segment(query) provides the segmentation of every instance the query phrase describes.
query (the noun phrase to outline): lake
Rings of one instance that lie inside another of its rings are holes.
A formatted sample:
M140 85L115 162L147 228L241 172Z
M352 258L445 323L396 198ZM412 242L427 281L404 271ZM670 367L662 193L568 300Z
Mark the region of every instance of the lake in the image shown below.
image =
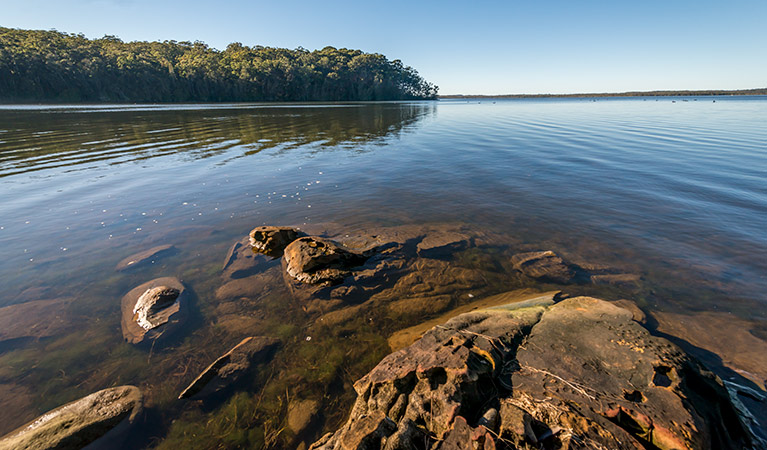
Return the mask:
M350 385L390 351L386 339L394 332L485 295L513 289L562 289L569 293L632 300L655 317L647 326L681 339L721 376L741 376L757 384L767 379L767 363L752 352L767 339L767 97L497 99L345 104L271 104L56 106L2 106L0 114L0 308L51 299L53 307L22 318L38 331L18 334L0 332L0 435L53 408L110 385L134 384L143 390L148 411L140 429L125 443L125 448L196 446L293 448L310 442L345 419L355 395ZM476 291L440 291L445 307L399 317L389 309L317 335L318 312L304 310L277 278L261 278L258 292L238 301L222 298L222 265L230 247L259 225L287 225L344 235L413 226L439 227L445 224L491 238L443 260L487 278ZM177 276L193 294L190 317L177 338L162 347L142 348L123 342L120 325L120 298L134 287L159 276ZM276 336L284 342L271 360L225 396L189 402L175 400L179 392L214 359L248 335ZM629 282L566 286L521 281L508 275L507 261L516 251L552 250L573 263L634 275ZM292 399L314 399L322 405L323 416L299 436L286 429L285 418ZM170 243L176 251L133 271L118 272L114 265L133 253ZM719 348L716 340L733 330L732 341Z

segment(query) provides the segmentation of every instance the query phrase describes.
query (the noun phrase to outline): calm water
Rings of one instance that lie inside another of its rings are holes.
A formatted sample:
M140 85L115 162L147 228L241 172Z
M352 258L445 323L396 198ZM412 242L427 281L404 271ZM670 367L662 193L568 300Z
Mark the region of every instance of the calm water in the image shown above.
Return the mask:
M757 336L767 325L767 97L721 97L679 99L517 100L325 105L212 105L109 107L0 107L0 307L38 299L74 298L71 312L81 322L53 337L0 344L0 408L18 411L0 423L1 434L64 402L111 385L132 383L148 392L149 413L143 436L128 443L128 447L168 446L189 437L185 426L202 426L202 434L227 446L250 445L285 447L296 444L271 416L285 416L285 383L306 382L305 397L322 392L326 428L344 417L352 398L348 385L386 353L385 340L396 324L385 330L359 328L351 340L327 342L323 348L349 355L347 347L366 349L369 356L329 375L307 374L306 344L287 345L251 386L214 405L179 405L172 400L193 375L231 345L233 338L212 325L222 310L212 297L220 282L218 271L229 246L258 224L330 224L354 232L376 226L452 222L507 235L510 242L559 252L568 258L627 269L642 276L640 289L604 291L607 297L631 296L647 309L681 312L722 311L750 320ZM179 276L196 293L192 328L178 344L149 354L122 342L119 321L119 298L134 286L160 275ZM262 303L260 334L277 334L289 343L303 338L303 318L278 301ZM114 273L114 264L134 252L168 242L179 250L154 266L127 274Z

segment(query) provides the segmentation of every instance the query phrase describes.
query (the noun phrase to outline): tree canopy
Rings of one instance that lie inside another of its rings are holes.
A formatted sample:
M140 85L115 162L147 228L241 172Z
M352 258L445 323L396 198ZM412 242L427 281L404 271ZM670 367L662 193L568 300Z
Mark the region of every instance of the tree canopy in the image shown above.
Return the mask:
M81 34L71 34L55 31L23 30L0 27L0 102L196 102L243 101L350 101L436 99L438 87L424 80L413 67L406 66L399 60L390 61L382 54L330 47L312 51L300 48L294 50L232 43L223 51L212 48L202 42L171 41L155 42L125 42L114 36L105 36L100 39L89 39Z

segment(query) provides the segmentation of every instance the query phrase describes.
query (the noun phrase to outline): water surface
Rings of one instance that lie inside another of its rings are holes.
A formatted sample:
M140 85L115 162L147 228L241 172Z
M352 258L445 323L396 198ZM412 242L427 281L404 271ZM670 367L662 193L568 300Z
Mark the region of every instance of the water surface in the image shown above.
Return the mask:
M324 395L325 429L344 417L351 402L350 384L387 353L386 339L398 324L356 329L342 341L318 338L303 343L306 317L278 298L261 299L257 333L278 335L290 344L248 387L214 405L179 405L172 399L190 378L238 339L215 326L223 307L214 300L221 264L228 248L256 225L325 225L358 233L373 227L450 222L507 236L509 245L554 250L566 257L640 274L640 286L595 292L611 298L631 297L648 310L688 313L717 311L750 321L753 335L765 335L767 275L767 99L760 97L502 100L313 105L226 105L34 107L0 107L0 307L41 299L73 298L72 308L83 320L77 327L43 339L0 344L0 404L19 412L0 422L1 434L51 408L109 385L132 383L149 393L150 413L144 436L128 443L129 448L185 442L190 427L201 427L223 447L243 445L288 446L292 437L266 415L283 416L290 396ZM121 342L118 299L131 288L157 276L178 276L196 293L195 316L188 333L175 345L150 354ZM116 263L132 253L169 242L179 251L147 268L126 274L113 271ZM337 353L337 366L325 367L312 359L317 352ZM295 381L306 384L306 392L284 392Z

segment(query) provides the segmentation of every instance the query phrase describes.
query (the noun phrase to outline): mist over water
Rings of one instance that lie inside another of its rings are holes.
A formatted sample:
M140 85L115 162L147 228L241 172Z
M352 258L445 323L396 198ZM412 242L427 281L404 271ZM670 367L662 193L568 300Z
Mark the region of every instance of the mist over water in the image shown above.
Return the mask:
M97 382L83 382L89 371L109 363L109 372L90 377L105 383L141 383L161 377L163 372L133 373L121 361L143 361L147 356L122 349L119 324L119 298L130 289L157 276L178 276L196 292L203 330L220 267L228 248L255 226L327 224L340 230L361 231L377 226L453 222L508 235L511 242L641 274L643 287L640 303L645 308L679 311L726 311L764 324L767 314L767 98L700 97L696 98L501 100L312 105L216 105L77 107L2 107L0 113L0 307L39 299L74 297L74 307L90 318L80 334L61 336L60 345L78 347L76 354L41 363L36 352L61 348L49 343L29 343L0 351L20 364L12 370L0 370L0 385L12 382L29 387L44 384L48 402L26 408L24 418L98 389ZM151 267L129 274L117 274L113 267L124 257L158 244L174 244L179 251ZM75 361L81 372L61 374L55 369ZM194 338L206 343L210 336L202 332ZM0 429L1 434L20 424Z

